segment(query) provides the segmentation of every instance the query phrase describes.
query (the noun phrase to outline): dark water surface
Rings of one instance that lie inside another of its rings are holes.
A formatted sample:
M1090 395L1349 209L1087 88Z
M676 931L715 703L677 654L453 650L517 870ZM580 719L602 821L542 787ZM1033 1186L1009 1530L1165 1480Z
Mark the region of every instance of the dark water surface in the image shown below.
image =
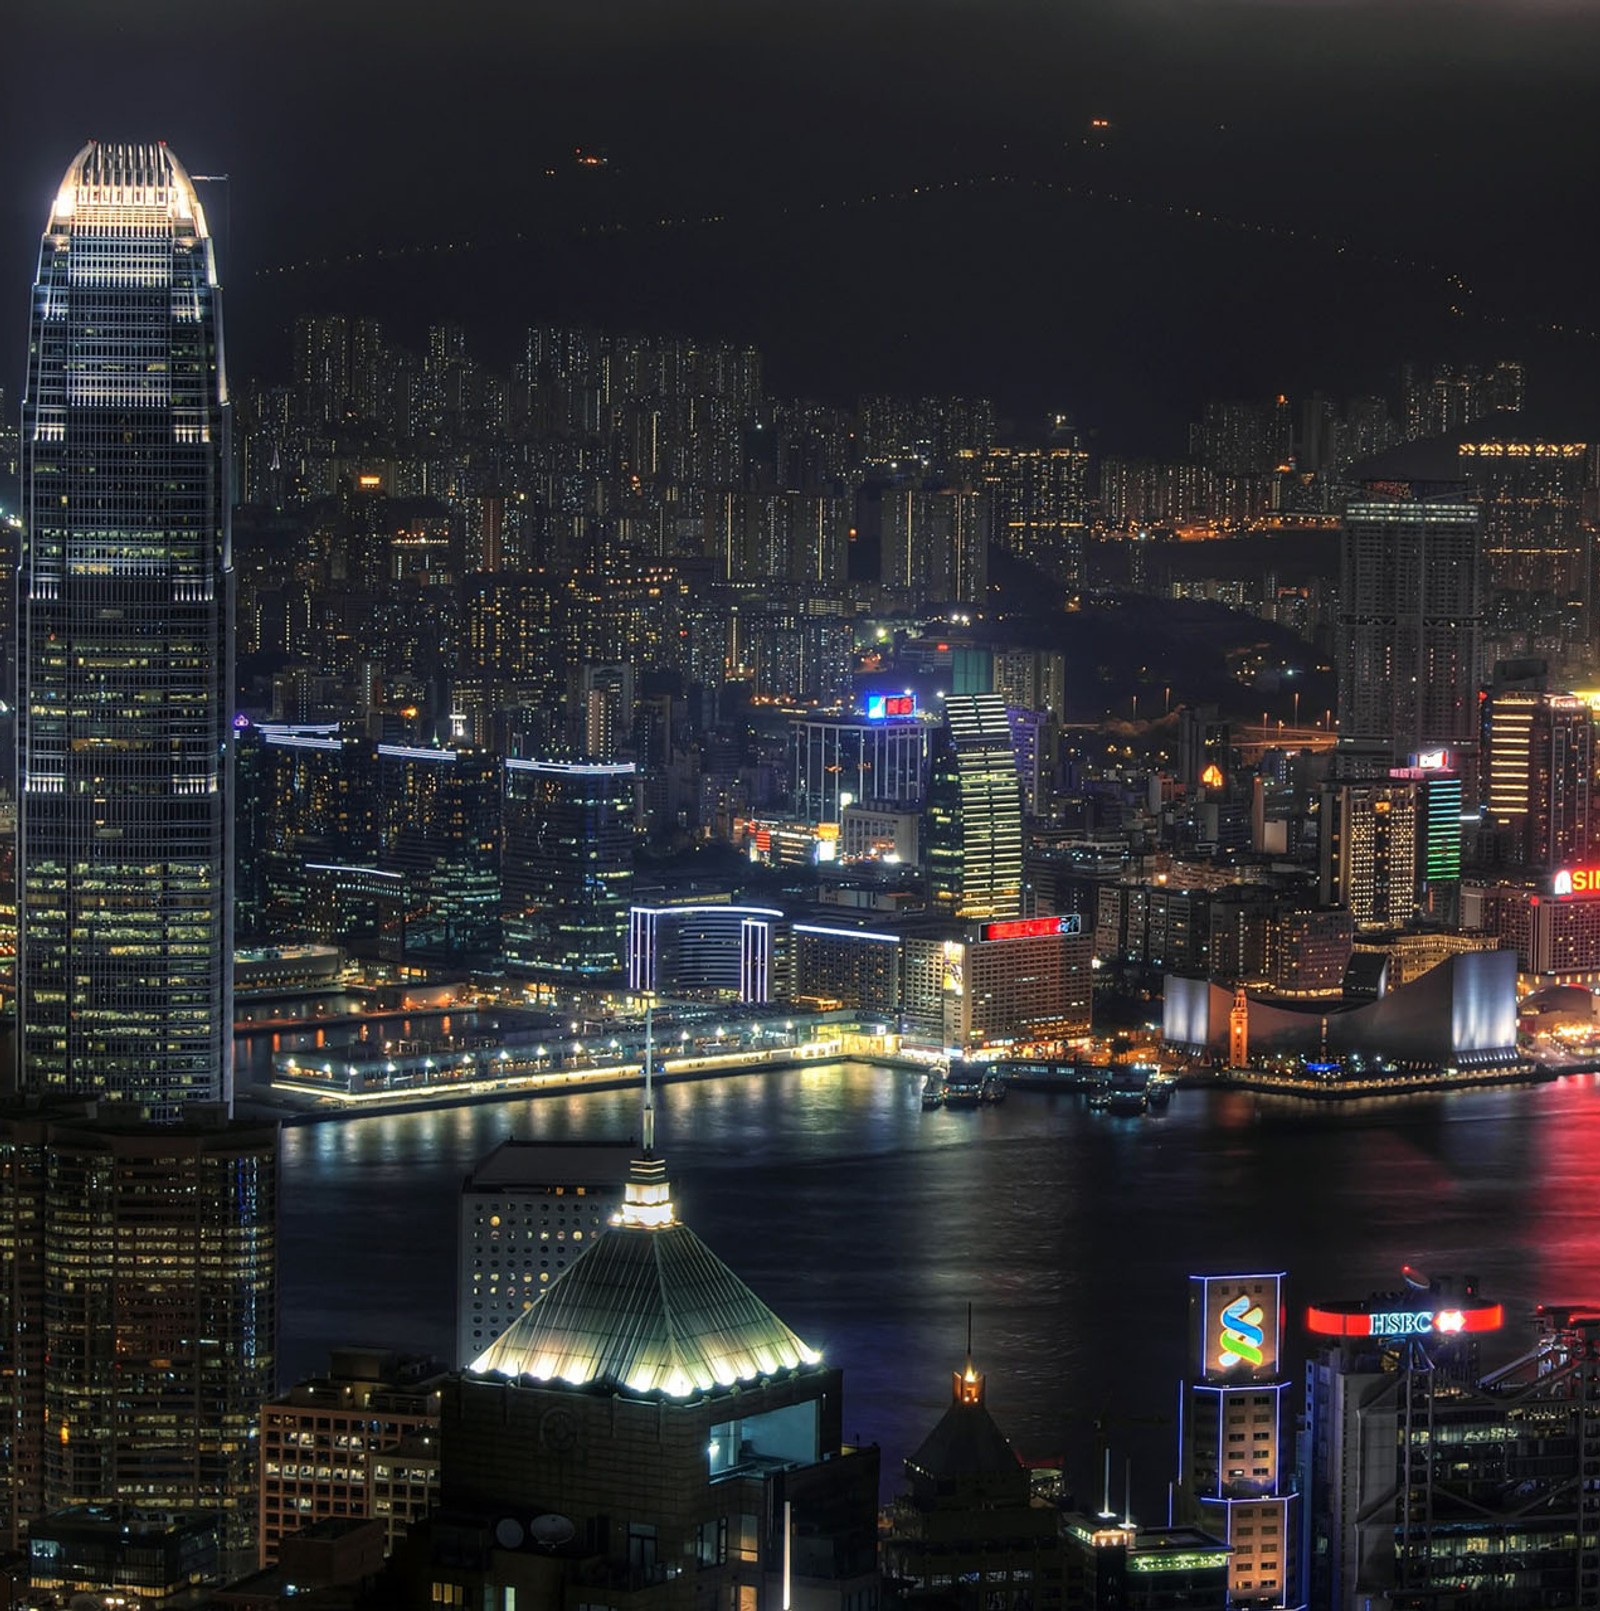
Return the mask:
M657 1135L672 1172L680 1215L805 1339L845 1368L845 1434L882 1445L887 1480L941 1412L963 1350L966 1303L976 1306L976 1353L997 1418L1024 1455L1066 1454L1069 1477L1089 1483L1099 1417L1116 1451L1133 1454L1135 1500L1153 1516L1171 1473L1177 1382L1185 1360L1188 1273L1281 1268L1289 1271L1290 1334L1298 1353L1298 1312L1310 1298L1353 1296L1398 1283L1399 1266L1479 1275L1485 1292L1505 1302L1514 1324L1488 1347L1486 1364L1526 1342L1535 1302L1600 1299L1600 1089L1590 1077L1553 1085L1326 1106L1242 1093L1178 1092L1167 1115L1132 1120L1087 1112L1078 1096L1017 1093L995 1109L922 1112L914 1075L851 1065L671 1086L661 1093ZM637 1133L637 1097L626 1092L593 1094L301 1127L284 1132L281 1368L286 1380L324 1368L329 1346L355 1342L452 1353L457 1196L468 1167L506 1134L553 1139Z

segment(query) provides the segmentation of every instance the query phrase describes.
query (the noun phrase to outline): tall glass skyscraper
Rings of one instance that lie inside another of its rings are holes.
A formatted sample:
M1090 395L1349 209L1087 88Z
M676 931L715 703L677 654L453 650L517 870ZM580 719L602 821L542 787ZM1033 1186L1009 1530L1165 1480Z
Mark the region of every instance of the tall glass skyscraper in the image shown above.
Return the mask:
M26 1092L93 1095L128 1103L143 1118L172 1119L183 1101L231 1098L231 583L228 411L217 279L206 219L188 174L167 147L88 144L71 163L44 232L32 312L28 382L22 410L23 541L18 575L19 963L20 1080Z

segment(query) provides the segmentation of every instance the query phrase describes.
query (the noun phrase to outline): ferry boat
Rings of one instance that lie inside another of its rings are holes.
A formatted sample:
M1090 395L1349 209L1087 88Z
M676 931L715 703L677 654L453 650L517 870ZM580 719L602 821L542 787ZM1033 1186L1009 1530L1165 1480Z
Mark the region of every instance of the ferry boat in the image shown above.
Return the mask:
M991 1072L984 1077L980 1089L980 1103L987 1105L997 1104L1004 1101L1007 1093L1005 1079L999 1073Z
M964 1108L977 1107L983 1099L983 1092L987 1071L983 1065L957 1059L950 1063L945 1084L945 1106L952 1108Z
M925 1078L921 1092L921 1107L925 1110L936 1110L945 1104L945 1091L942 1079L934 1073Z

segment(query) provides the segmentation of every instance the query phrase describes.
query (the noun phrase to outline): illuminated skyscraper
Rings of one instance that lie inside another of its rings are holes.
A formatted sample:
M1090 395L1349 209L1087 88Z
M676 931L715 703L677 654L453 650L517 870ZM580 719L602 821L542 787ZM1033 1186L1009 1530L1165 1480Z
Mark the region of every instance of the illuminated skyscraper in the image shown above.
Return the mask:
M1586 861L1591 856L1594 761L1594 717L1585 699L1528 687L1494 686L1483 702L1483 799L1486 828L1496 836L1494 848L1505 861L1549 871Z
M183 1101L231 1096L231 585L228 411L216 271L205 217L187 173L166 146L89 145L71 163L49 215L34 293L21 465L25 530L18 575L19 683L18 714L21 1085L28 1091L110 1097L151 1118L172 1118Z
M1019 918L1022 910L1022 797L1006 706L998 695L967 695L948 698L945 707L947 724L935 748L928 800L927 860L934 907L951 916L990 919Z
M1190 1378L1182 1390L1179 1475L1173 1511L1179 1520L1203 1527L1230 1544L1230 1605L1284 1608L1302 1604L1298 1558L1298 1505L1290 1440L1293 1413L1290 1378L1280 1368L1279 1348L1282 1319L1281 1273L1190 1277Z
M1395 779L1383 782L1331 784L1323 789L1321 803L1321 900L1324 905L1337 904L1349 909L1358 928L1395 928L1407 924L1417 909L1418 784L1414 781Z
M595 764L509 759L505 763L502 829L502 910L505 962L515 972L569 985L602 985L622 980L633 875L633 805L635 769L632 763Z
M1475 769L1477 691L1481 668L1482 546L1479 507L1467 496L1454 446L1416 444L1392 450L1359 469L1365 488L1347 507L1342 541L1339 628L1335 650L1341 744L1366 752L1382 770L1414 753L1443 747L1455 752L1470 786Z

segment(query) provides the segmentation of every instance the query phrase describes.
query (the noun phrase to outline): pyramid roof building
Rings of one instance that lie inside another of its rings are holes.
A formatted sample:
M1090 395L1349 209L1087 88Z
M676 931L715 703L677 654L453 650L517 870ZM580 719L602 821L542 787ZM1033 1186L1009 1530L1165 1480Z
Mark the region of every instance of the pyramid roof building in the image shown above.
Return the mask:
M675 1214L664 1164L647 1149L631 1171L620 1216L469 1368L473 1375L597 1387L684 1399L820 1363L821 1358L764 1303Z

